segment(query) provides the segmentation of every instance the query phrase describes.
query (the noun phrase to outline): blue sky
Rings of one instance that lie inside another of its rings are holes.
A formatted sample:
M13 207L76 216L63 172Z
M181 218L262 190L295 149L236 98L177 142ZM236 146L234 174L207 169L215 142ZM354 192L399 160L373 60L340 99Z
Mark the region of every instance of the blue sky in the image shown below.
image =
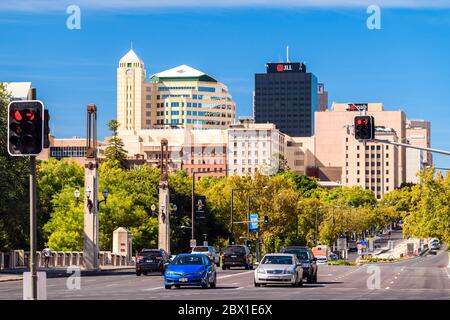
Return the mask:
M116 68L119 60L129 49L132 40L136 52L144 61L149 75L184 63L210 74L227 84L237 104L238 116L251 115L254 74L265 71L265 62L284 60L286 44L290 46L290 60L305 61L309 71L313 72L329 91L330 102L383 102L386 108L404 110L409 118L421 118L432 121L432 147L450 150L449 106L450 102L450 1L425 2L421 0L369 1L388 5L381 7L381 30L369 30L366 26L366 5L356 5L353 0L334 1L330 0L304 1L304 5L288 0L279 2L278 8L263 0L217 2L217 6L202 6L199 1L191 0L180 6L173 1L160 2L150 1L144 5L142 1L129 2L120 0L73 1L81 6L81 30L66 29L66 1L17 1L3 0L0 4L0 81L32 81L42 99L50 110L52 132L58 137L85 136L85 106L91 102L97 103L99 111L99 139L109 134L105 122L116 117ZM436 155L434 159L437 167L450 167L450 157Z

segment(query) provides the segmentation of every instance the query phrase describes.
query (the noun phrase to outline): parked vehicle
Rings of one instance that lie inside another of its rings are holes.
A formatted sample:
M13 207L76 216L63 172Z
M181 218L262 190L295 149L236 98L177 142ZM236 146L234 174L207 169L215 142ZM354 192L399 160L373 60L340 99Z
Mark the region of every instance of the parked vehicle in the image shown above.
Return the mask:
M255 287L259 287L260 285L273 284L290 284L293 286L303 286L303 269L295 254L289 254L277 253L275 254L266 254L261 261L254 273L254 283Z
M310 248L306 246L290 246L282 249L282 253L295 254L297 258L302 266L303 272L303 278L306 278L307 283L317 283L317 275L318 267L316 261L317 260L314 256Z
M313 248L312 247L312 252L315 258L316 257L319 264L319 259L322 264L324 260L326 264L326 262L330 259L331 252L331 248L329 246L323 245L319 245Z
M200 286L203 288L215 288L217 275L214 263L204 254L179 254L167 267L164 276L164 284L166 289L171 289L172 285L178 288L181 286Z
M192 249L192 253L195 254L206 254L218 267L220 264L220 257L219 252L218 254L213 246L197 246Z
M136 258L137 263L136 264L136 275L139 276L142 274L147 275L148 272L156 272L154 271L160 272L164 274L165 267L170 261L170 257L168 253L162 249L142 249Z
M317 264L327 264L328 260L326 257L322 256L318 256L316 259L317 259Z
M247 270L249 269L253 269L253 258L248 247L244 245L228 245L224 250L222 257L222 270L230 269L230 267L243 267Z

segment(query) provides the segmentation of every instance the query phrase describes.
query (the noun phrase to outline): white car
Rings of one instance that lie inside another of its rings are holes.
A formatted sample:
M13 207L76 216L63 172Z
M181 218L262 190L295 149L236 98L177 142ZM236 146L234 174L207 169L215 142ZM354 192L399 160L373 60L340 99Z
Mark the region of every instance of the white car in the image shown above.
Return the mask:
M303 286L303 269L295 254L285 254L277 253L275 254L266 254L263 258L254 272L254 283L255 287L259 287L260 285L273 284L289 284L293 286Z
M219 252L218 254L213 246L197 246L192 248L192 254L206 254L210 259L210 260L218 266L220 265L220 257Z

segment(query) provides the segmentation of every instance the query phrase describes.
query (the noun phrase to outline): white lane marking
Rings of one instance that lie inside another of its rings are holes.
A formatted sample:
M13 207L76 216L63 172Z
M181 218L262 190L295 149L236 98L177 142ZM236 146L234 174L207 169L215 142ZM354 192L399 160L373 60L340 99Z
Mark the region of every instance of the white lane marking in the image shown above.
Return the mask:
M106 287L118 286L120 284L114 284L116 283L112 284L106 285Z
M242 275L250 273L252 273L255 271L251 270L249 271L247 271L239 273L223 276L217 277L217 279L223 279L235 276Z
M140 291L149 291L161 289L164 289L164 287L156 287L152 288L143 289Z
M390 284L393 284L394 282L395 281L391 281Z
M395 275L394 279L398 279L397 275L396 277Z
M384 288L387 290L388 290L391 288L389 287Z

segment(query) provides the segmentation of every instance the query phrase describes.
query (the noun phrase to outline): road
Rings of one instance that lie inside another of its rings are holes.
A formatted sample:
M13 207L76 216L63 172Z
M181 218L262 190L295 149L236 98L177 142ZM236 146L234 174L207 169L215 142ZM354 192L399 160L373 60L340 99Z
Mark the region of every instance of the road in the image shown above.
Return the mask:
M48 299L149 299L172 300L183 299L220 300L253 299L262 300L279 299L283 300L334 299L354 300L359 299L441 299L450 300L450 268L448 268L448 253L440 249L437 255L429 255L399 262L367 265L363 266L337 266L319 265L318 284L306 284L302 287L292 287L270 286L255 288L253 284L253 271L239 270L218 270L217 289L185 288L167 290L163 288L163 281L161 275L136 276L129 273L120 273L111 275L91 276L82 277L80 290L68 290L66 284L69 278L55 278L47 279L47 293ZM22 299L22 281L0 282L0 299ZM373 276L373 270L380 273L379 284ZM369 281L370 289L367 283L370 276L375 281Z

